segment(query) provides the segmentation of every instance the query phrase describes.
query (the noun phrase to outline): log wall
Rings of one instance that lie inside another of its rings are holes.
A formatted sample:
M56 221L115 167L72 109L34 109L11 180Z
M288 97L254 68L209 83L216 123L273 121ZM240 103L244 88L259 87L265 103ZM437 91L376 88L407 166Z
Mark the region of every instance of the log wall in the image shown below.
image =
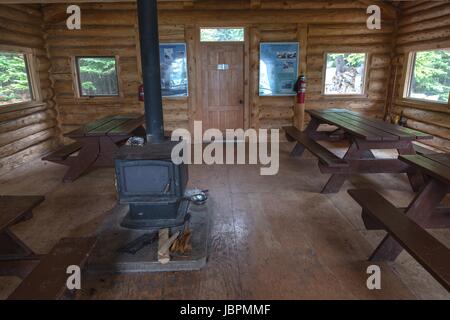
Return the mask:
M54 83L61 127L64 133L74 129L85 123L107 115L122 113L143 113L143 103L138 101L137 95L138 88L141 82L139 47L136 7L134 3L110 3L108 4L82 4L82 30L67 30L65 23L66 16L65 11L66 5L47 5L43 7L45 25L48 34L47 41L52 62L51 77ZM73 57L81 55L99 55L118 56L118 74L119 86L122 90L120 97L101 98L97 97L91 98L77 97L72 64ZM175 128L188 127L188 104L190 97L164 99L164 116L166 129L170 130ZM185 42L188 36L184 34L190 31L183 25L167 24L160 27L160 42Z
M416 129L435 135L435 139L427 143L448 152L450 149L450 104L441 104L429 102L421 102L403 98L405 78L409 52L417 50L425 50L441 48L450 48L450 3L447 1L415 1L408 3L402 3L398 25L398 35L396 41L396 53L394 61L393 59L392 80L397 73L397 80L391 85L395 87L395 92L390 98L390 113L396 115L402 114L407 121L407 126Z
M197 88L198 27L203 26L242 26L247 28L248 42L246 54L249 58L247 74L249 92L247 101L246 126L257 128L277 128L294 123L294 97L258 97L259 60L259 41L301 41L302 68L308 77L307 109L343 107L378 115L382 115L385 98L393 31L391 17L386 19L386 27L379 31L371 31L366 28L366 4L356 1L316 1L232 0L219 2L207 1L159 2L160 37L162 42L187 42L188 49L190 96L185 98L164 99L164 119L168 129L179 127L189 128L196 116L199 107ZM65 133L84 123L105 115L121 112L142 112L143 107L137 100L137 88L141 80L140 71L136 8L135 3L100 3L80 4L82 11L82 30L68 31L65 26L65 5L51 4L42 7L48 36L47 41L53 65L51 76L54 83L61 127ZM120 55L120 69L119 80L123 89L123 97L103 99L98 98L86 99L76 98L70 61L74 55ZM324 52L368 52L368 87L367 96L347 98L325 97L321 95Z
M59 142L59 131L57 123L55 105L53 98L54 94L49 74L50 65L45 44L45 32L43 26L43 18L39 5L0 5L0 45L31 48L33 51L38 85L40 89L41 101L7 106L0 106L0 175L10 170L39 157L53 149Z

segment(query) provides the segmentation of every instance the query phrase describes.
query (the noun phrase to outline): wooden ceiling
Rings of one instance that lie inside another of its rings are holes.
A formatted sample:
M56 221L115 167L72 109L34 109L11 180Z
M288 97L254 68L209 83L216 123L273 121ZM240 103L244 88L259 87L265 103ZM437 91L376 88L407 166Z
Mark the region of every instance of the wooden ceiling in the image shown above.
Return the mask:
M69 4L78 3L103 3L126 2L136 2L136 0L76 0L72 1L68 0L0 0L0 3L11 4L46 4L65 3ZM369 6L375 4L380 6L382 10L386 13L388 17L395 18L397 14L398 1L371 0L357 0L358 2L363 3ZM178 2L191 3L196 2L200 2L203 0L156 0L162 2ZM250 8L258 8L263 0L246 0L251 4ZM220 4L223 0L217 0Z
M76 0L72 1L68 0L0 0L0 4L41 4L64 3L70 4L79 3L105 3L126 2L136 2L136 0ZM156 1L163 2L193 2L198 0L158 0Z
M126 2L136 2L136 0L77 0L73 1L67 0L0 0L0 3L13 4L28 4L32 3L36 4L55 3L91 3ZM396 6L394 1L372 0L357 0L367 4L380 4L388 6L395 7ZM203 0L157 0L160 2L190 2L201 1ZM261 0L247 0L250 2L261 2ZM219 3L222 0L218 0Z

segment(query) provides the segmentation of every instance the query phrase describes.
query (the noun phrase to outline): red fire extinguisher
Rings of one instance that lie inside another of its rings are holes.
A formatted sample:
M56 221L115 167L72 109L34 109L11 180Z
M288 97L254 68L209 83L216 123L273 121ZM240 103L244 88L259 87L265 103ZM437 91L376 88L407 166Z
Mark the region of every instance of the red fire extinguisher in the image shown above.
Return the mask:
M297 100L299 104L301 104L305 103L306 89L306 77L305 75L301 75L299 78L299 84L297 94Z
M300 105L301 104L305 103L306 89L306 77L305 75L301 75L298 79L295 85L295 89L297 93L297 101Z
M138 92L138 97L139 101L144 101L144 86L142 83L139 87Z

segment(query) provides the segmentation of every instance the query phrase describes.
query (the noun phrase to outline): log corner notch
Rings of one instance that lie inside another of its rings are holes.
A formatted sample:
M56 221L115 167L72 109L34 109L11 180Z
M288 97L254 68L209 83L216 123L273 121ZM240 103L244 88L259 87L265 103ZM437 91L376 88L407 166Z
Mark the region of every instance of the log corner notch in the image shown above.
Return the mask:
M368 6L373 5L378 5L381 9L382 15L385 14L387 18L394 19L396 19L398 15L397 9L394 5L390 3L386 3L386 1L378 0L358 0L358 2L362 3Z

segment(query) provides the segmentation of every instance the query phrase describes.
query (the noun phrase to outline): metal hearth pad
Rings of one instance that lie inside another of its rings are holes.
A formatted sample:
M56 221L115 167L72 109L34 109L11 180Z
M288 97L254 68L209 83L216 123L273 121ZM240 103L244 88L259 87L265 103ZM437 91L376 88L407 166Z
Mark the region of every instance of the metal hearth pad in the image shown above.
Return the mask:
M166 264L159 263L157 257L158 239L145 246L134 254L124 252L121 248L146 234L150 234L151 230L136 230L124 228L119 225L128 211L128 205L119 205L112 209L109 213L103 224L99 227L99 238L96 246L89 260L87 271L94 274L101 273L127 273L150 272L162 272L185 271L199 270L206 265L208 253L208 242L210 238L210 222L211 214L208 203L204 205L199 206L191 204L188 212L192 215L190 221L192 251L184 256L176 254L171 254L171 261ZM171 229L171 234L183 228L181 227Z

